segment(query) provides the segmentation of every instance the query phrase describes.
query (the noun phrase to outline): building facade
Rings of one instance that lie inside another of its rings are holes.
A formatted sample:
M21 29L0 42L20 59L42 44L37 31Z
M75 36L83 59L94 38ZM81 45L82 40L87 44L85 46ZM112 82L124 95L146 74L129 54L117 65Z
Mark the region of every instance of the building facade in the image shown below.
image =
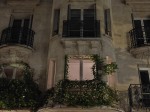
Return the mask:
M141 105L141 103L136 104L133 97L135 96L134 91L139 90L140 97L142 97L142 103L146 108L149 104L149 95L145 96L140 95L143 93L149 94L149 82L150 84L149 75L150 70L149 61L149 56L150 16L150 0L75 0L1 0L0 3L0 51L1 77L16 78L22 78L20 74L21 70L20 66L21 62L29 64L34 72L34 78L42 90L51 89L60 80L64 79L65 65L65 55L69 56L69 73L68 78L71 80L89 80L94 78L91 75L91 68L93 64L89 57L96 54L105 59L105 63L117 62L118 68L116 72L104 78L108 85L117 90L127 94L128 90L130 96L126 95L127 99L129 98L129 103L127 100L126 104L133 106ZM145 86L148 90L141 89ZM2 65L7 64L7 67ZM15 63L15 66L10 65ZM134 89L136 87L139 89Z

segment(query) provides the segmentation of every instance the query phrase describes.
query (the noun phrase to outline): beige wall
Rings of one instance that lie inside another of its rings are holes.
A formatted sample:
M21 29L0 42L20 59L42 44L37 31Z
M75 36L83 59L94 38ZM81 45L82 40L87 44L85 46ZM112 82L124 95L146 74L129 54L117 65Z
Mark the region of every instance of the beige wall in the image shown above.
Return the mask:
M126 4L121 0L112 0L112 10L113 28L113 37L112 35L114 45L115 47L116 58L118 66L117 74L118 82L117 86L119 90L127 90L129 86L129 84L139 84L140 82L138 71L138 64L147 64L146 58L141 57L139 58L135 58L128 50L128 43L127 39L129 38L129 32L132 28L132 24L131 13L134 13L135 16L143 17L143 15L147 15L148 7L148 4ZM146 6L147 8L145 8Z
M33 46L33 50L27 58L26 62L33 68L34 72L34 77L35 81L39 83L41 89L45 89L46 87L46 83L44 82L48 81L46 79L47 67L48 63L47 60L49 44L50 31L50 27L51 23L50 24L51 19L51 15L52 1L50 0L41 0L40 4L34 5L29 4L19 5L10 5L5 3L7 2L2 3L2 0L0 3L0 36L1 34L3 29L7 28L9 25L10 18L13 11L13 10L17 10L18 12L22 12L24 13L22 14L27 14L23 12L27 12L29 11L33 16L32 30L35 31L34 41ZM1 50L2 52L2 47ZM25 54L20 54L23 55ZM24 49L26 49L25 47ZM20 50L22 50L21 48ZM25 50L24 52L26 52Z
M75 0L54 0L53 2L52 15L51 25L52 23L53 25L53 15L54 9L59 9L60 7L60 13L59 30L59 34L52 37L52 24L50 29L51 29L51 33L49 50L48 61L49 62L54 59L56 60L56 67L55 82L57 82L62 79L64 78L64 58L65 54L70 55L86 55L99 54L100 56L106 58L104 57L109 56L112 60L113 62L117 60L116 59L114 52L114 48L112 44L112 40L110 36L105 35L104 28L104 9L111 8L111 0L79 0L81 1ZM97 39L68 39L62 38L63 22L63 20L67 20L68 4L71 4L71 7L74 8L86 8L95 3L96 3L97 15L97 20L100 20L101 29L100 27L101 33L101 38ZM117 82L114 80L116 76L114 75L115 76L111 79L109 76L109 81L111 85L115 86L115 82ZM51 75L51 72L49 72L48 75ZM92 46L92 50L91 47L88 46ZM108 81L108 79L105 80Z

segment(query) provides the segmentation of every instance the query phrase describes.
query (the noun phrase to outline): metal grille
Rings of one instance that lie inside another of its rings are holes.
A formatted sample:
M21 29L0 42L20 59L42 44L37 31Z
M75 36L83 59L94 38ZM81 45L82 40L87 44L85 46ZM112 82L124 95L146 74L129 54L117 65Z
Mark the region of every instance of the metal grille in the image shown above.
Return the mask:
M150 108L150 85L146 85L136 84L131 84L129 87L128 91L129 99L129 103L131 108Z
M92 37L99 37L100 35L100 21L98 20L82 20L84 21L78 20L64 20L63 23L63 37L73 37L71 38L76 37L81 37L85 38L88 37L94 38Z
M5 29L2 31L2 33L0 41L0 45L9 44L20 44L28 46L33 47L34 36L35 32L33 30L26 28L21 28L9 27Z
M129 48L135 48L145 46L149 46L150 44L150 27L138 27L140 28L135 28L130 31L129 34L129 38L130 36L129 40L128 45L129 43Z

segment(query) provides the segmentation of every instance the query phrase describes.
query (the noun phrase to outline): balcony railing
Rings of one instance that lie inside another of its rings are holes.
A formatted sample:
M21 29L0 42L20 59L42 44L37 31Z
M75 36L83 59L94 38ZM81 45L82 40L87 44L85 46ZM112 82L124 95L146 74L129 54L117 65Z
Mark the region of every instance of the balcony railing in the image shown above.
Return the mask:
M150 108L150 84L148 85L135 84L131 84L129 87L128 91L129 99L129 103L131 108L141 108L139 107L143 108L141 107L146 108Z
M138 27L140 28L135 28L130 31L129 34L130 37L128 41L129 43L129 48L136 48L145 46L149 46L150 44L150 27Z
M100 35L100 21L98 20L85 20L81 21L77 20L64 20L63 23L63 37L68 38L92 38L99 37Z
M33 30L26 28L21 28L9 27L5 29L2 31L2 34L0 40L0 45L11 44L18 44L25 45L31 47L33 47L33 43L34 37L35 32Z

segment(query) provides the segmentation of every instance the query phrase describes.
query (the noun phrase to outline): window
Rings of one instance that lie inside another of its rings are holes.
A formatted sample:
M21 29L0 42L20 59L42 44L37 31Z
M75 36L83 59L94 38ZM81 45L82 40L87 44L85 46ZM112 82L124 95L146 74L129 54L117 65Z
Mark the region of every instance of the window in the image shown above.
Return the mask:
M134 19L133 22L135 34L135 38L137 43L135 43L139 46L141 46L145 44L149 44L150 42L150 31L149 33L150 27L150 19L148 19L144 18L146 19L142 18L140 19Z
M0 70L0 77L2 77L10 79L22 79L23 76L22 73L23 70L20 68L9 66L5 66L7 67L1 67Z
M53 36L57 34L58 34L59 30L59 25L60 13L60 9L55 9L54 12L54 16L53 20L54 18L53 23Z
M74 56L76 57L71 57L69 60L69 64L68 62L69 67L68 69L69 73L68 78L71 80L90 80L94 79L94 77L92 71L92 67L94 63L88 56Z
M29 37L29 35L31 32L30 33L32 25L32 20L33 16L29 15L28 16L24 16L20 15L21 16L17 15L18 16L12 15L14 16L11 16L9 27L11 30L11 34L10 32L11 36L11 43L16 43L27 44L27 40Z
M96 21L96 9L95 7L93 8L90 7L89 9L71 9L69 6L68 11L69 9L68 14L68 20L64 20L63 27L63 37L86 37L84 38L89 37L98 37L99 35L100 30L99 25L100 27L100 23L97 19Z
M139 68L139 70L140 80L142 85L146 85L150 84L150 68L141 68L143 67Z

